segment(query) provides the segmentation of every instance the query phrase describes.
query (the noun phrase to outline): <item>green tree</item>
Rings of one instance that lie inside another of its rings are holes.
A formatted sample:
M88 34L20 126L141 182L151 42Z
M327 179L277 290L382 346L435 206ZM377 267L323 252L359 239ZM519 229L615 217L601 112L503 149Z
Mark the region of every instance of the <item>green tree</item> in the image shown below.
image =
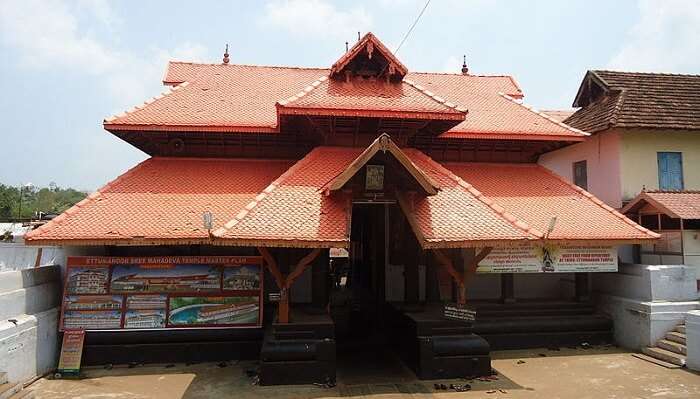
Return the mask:
M19 216L23 219L35 217L36 213L41 212L48 214L59 214L83 199L87 196L86 192L81 191L70 188L65 188L58 187L54 182L47 187L42 188L28 187L21 188L0 184L0 219L4 220L15 219ZM21 198L21 214L20 216L20 196Z

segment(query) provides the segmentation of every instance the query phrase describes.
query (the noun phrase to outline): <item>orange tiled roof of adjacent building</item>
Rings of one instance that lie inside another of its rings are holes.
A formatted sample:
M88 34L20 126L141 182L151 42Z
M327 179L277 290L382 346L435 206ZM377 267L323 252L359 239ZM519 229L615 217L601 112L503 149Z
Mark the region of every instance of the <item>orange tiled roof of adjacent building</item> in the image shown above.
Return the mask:
M586 72L573 105L581 108L564 121L569 125L593 133L613 127L696 130L700 129L700 75L692 75L593 70Z
M689 219L700 219L700 191L669 191L656 190L652 191L645 191L641 193L636 197L622 209L622 213L629 213L634 211L647 203L657 208L661 212L672 218Z

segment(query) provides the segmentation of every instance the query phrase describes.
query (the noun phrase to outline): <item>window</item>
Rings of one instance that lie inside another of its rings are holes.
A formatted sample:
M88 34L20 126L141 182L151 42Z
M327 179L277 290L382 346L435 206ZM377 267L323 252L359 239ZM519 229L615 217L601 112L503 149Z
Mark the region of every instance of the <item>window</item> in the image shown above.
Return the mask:
M573 162L573 176L574 184L586 190L588 189L587 184L587 161L583 160L584 161Z
M682 153L678 152L657 152L659 184L659 189L664 190L683 190Z

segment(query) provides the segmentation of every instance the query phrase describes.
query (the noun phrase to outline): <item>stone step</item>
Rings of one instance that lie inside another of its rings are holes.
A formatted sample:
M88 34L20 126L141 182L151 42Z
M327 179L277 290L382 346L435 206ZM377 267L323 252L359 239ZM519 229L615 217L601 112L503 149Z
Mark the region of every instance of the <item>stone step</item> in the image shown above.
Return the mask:
M667 333L666 332L665 339L685 345L686 345L686 335L678 332L672 331Z
M646 361L652 363L671 369L677 369L683 367L678 365L670 363L667 362L641 353L633 353L632 356Z
M674 330L676 332L683 333L681 334L686 334L686 328L685 324L681 324L681 325L676 326Z
M657 342L657 346L663 349L683 355L687 355L687 349L686 345L681 344L677 342L671 341L664 339L662 339Z
M682 355L663 349L656 347L647 347L642 349L643 353L647 355L658 359L667 362L681 366L684 366L686 361L686 357Z
M9 383L5 382L7 383L0 384L0 399L10 399L13 395L22 390L22 384L18 383Z

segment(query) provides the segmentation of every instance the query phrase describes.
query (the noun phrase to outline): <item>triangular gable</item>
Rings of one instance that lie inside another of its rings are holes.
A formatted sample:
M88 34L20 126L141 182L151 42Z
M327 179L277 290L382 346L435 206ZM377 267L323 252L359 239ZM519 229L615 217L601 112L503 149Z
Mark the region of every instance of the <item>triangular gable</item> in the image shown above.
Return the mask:
M626 214L635 213L639 211L645 204L649 204L657 210L671 218L690 219L696 219L700 218L700 192L696 191L655 191L645 192L643 191L625 206L622 208L621 213Z
M644 192L640 193L619 211L623 214L633 214L637 212L646 205L648 204L657 209L659 213L664 214L671 218L678 218L678 215L677 215L669 209L666 208L663 204L659 203L649 196Z
M407 74L408 70L376 36L369 32L363 37L348 51L333 64L330 71L330 76L339 79L344 79L348 77L347 71L351 74L359 75L363 74L362 68L381 68L381 75L400 81Z
M389 152L399 162L428 195L435 195L439 189L437 184L431 178L418 168L413 163L399 147L393 142L388 134L383 133L337 176L328 184L327 191L334 191L339 190L369 162L378 151Z

